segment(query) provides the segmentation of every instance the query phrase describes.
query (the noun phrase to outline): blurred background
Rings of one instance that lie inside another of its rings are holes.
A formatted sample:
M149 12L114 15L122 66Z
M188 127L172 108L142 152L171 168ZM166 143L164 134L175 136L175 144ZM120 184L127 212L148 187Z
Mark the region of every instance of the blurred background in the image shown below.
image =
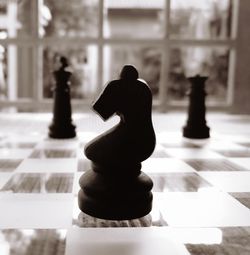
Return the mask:
M206 83L207 98L206 102L208 108L221 110L233 113L250 113L250 77L248 73L248 67L250 63L250 35L246 32L250 18L250 1L244 0L153 0L59 0L0 0L0 111L7 111L11 109L17 111L50 111L53 101L52 89L54 85L53 73L58 67L58 59L62 56L67 57L72 74L71 83L71 91L72 103L74 110L84 111L103 88L108 81L117 78L121 69L124 64L132 64L136 66L141 77L148 83L152 90L154 99L154 109L161 111L186 108L188 101L187 93L189 88L189 83L187 78L198 74L209 77Z

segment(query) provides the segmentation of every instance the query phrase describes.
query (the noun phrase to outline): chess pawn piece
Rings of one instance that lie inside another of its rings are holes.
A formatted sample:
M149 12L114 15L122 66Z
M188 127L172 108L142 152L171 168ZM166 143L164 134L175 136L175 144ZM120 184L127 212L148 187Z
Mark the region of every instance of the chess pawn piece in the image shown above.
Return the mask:
M56 85L54 89L54 99L53 118L52 123L49 127L49 137L54 138L60 139L73 138L76 136L75 127L72 123L71 113L70 92L69 81L71 74L69 71L65 71L68 66L67 60L65 57L61 57L60 60L61 67L53 73L56 81Z
M120 75L120 79L111 81L105 88L98 99L93 105L93 108L105 121L115 113L120 117L120 122L112 128L90 141L85 147L85 154L88 159L92 161L92 167L81 176L79 183L81 188L78 195L78 203L81 211L91 216L98 218L112 220L129 220L142 217L148 214L152 208L152 192L153 182L146 174L141 171L141 162L147 159L152 153L155 147L155 135L152 123L151 115L152 105L152 94L150 89L146 83L138 79L138 73L135 67L129 65L125 65L122 70Z
M197 75L194 77L188 78L191 84L191 89L189 93L189 99L188 118L186 126L183 129L183 136L187 138L194 139L205 139L210 137L209 132L209 128L206 124L205 113L206 115L205 98L206 94L205 89L205 82L208 78Z

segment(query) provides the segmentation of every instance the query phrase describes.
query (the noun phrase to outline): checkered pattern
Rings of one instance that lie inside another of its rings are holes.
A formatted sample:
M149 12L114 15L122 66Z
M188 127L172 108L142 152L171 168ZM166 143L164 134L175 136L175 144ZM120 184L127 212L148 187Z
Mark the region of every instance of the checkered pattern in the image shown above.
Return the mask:
M174 246L186 253L178 253L174 250L172 254L250 254L250 136L230 134L212 133L210 139L198 142L182 138L181 132L156 130L157 140L157 146L151 157L142 163L142 170L150 176L154 183L153 191L154 197L151 215L151 227L144 228L143 219L136 224L136 220L120 224L114 221L107 224L103 221L93 228L88 228L79 222L80 212L77 205L78 181L81 175L90 168L90 163L83 154L83 146L93 137L113 125L112 121L103 125L91 115L89 117L83 116L77 119L79 129L77 138L64 140L47 139L47 127L50 119L44 115L39 125L32 117L20 124L25 128L25 134L18 128L14 128L13 119L4 118L5 128L0 135L0 253L11 248L12 254L50 254L65 255L74 254L101 236L111 237L132 238L136 231L144 237L140 241L146 245L145 236L159 240L163 237L178 243ZM14 244L12 240L19 240L20 245ZM81 122L88 123L87 129ZM35 253L36 250L41 252L42 248L44 253ZM85 235L86 241L81 241ZM136 230L133 226L139 226ZM112 228L103 228L107 226Z

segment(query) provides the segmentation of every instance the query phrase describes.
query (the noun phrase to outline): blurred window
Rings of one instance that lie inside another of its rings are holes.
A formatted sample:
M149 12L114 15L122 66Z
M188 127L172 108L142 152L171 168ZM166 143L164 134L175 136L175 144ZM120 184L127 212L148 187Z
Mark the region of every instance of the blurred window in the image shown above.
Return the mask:
M29 99L31 103L44 102L52 97L52 91L54 84L53 72L58 68L57 61L60 56L65 56L70 64L69 68L72 72L71 86L72 99L82 102L86 99L92 100L109 80L117 78L121 69L124 64L133 64L138 68L140 77L148 83L152 90L155 102L163 105L187 101L187 93L189 86L187 77L198 75L205 75L209 77L206 86L209 100L218 103L224 102L228 105L229 97L233 92L232 79L234 46L234 36L231 28L235 18L233 15L235 6L235 0L123 0L8 0L2 0L0 4L0 102L11 100L13 104L21 99Z
M41 10L42 16L40 20L40 24L42 28L41 36L51 37L49 36L68 37L85 37L83 36L97 37L98 31L98 0L75 0L71 1L65 0L44 0Z
M219 38L221 39L230 38L231 32L231 0L222 0L218 1L214 0L207 0L203 1L197 0L172 0L170 7L171 7L170 14L170 32L171 37L180 38L205 39Z

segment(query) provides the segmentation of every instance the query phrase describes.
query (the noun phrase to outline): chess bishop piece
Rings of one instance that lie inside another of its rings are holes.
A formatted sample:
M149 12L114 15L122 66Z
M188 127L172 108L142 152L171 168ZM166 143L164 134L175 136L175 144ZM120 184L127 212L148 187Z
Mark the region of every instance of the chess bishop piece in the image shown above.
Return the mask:
M207 127L206 122L205 113L206 115L205 98L206 94L205 89L205 82L207 79L207 77L197 75L194 77L188 78L191 84L191 89L189 93L189 99L188 118L186 126L183 129L183 136L187 138L194 139L205 139L210 137L209 130L210 130L208 126Z
M71 74L70 72L66 71L66 69L68 66L67 60L65 57L61 57L60 60L61 66L58 70L53 73L55 78L56 84L53 94L54 94L54 98L53 117L52 123L49 127L49 137L54 138L60 139L73 138L76 136L75 127L72 123L71 112L70 92L69 81Z
M91 216L102 219L113 220L129 220L142 217L148 214L152 208L152 192L153 182L146 174L141 171L141 162L147 159L152 153L155 147L155 135L151 119L152 99L151 91L147 84L138 79L138 73L134 66L128 65L123 67L120 75L120 79L111 81L105 88L97 100L93 105L93 108L105 121L114 114L120 115L120 122L112 128L90 141L85 147L85 154L88 159L92 161L92 167L81 176L79 182L81 188L78 194L78 203L81 211Z

